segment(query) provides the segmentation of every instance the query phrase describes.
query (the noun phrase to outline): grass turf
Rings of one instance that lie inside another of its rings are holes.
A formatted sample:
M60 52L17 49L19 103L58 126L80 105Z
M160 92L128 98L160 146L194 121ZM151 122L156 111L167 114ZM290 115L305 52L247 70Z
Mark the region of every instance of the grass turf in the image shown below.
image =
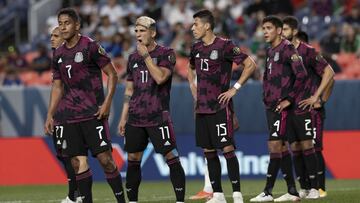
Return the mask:
M0 186L0 203L23 203L27 202L32 203L57 202L66 197L67 191L67 185L35 185L33 186ZM327 180L327 187L328 197L317 200L301 200L304 202L312 202L321 203L325 202L338 203L351 203L360 202L360 180ZM140 186L139 202L175 202L175 198L170 181L143 181ZM110 203L115 201L110 188L106 183L99 182L95 182L93 186L93 193L94 203ZM245 202L249 202L249 199L255 196L261 192L265 184L264 180L242 180L241 185ZM186 184L186 202L206 202L203 200L196 201L188 199L190 196L198 192L202 187L203 182L196 180L188 180ZM285 182L281 180L278 180L273 191L274 197L278 197L286 192ZM222 180L223 188L228 201L228 202L232 202L231 193L231 188L230 183L226 180Z

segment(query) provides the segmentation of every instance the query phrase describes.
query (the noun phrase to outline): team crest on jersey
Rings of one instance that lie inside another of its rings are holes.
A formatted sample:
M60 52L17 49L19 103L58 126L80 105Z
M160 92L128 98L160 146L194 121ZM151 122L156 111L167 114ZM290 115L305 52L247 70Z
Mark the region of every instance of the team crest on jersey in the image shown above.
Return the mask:
M291 60L295 62L300 60L300 58L298 54L294 54L291 56Z
M233 54L236 55L240 54L241 52L240 48L238 47L234 47L233 50Z
M77 52L75 55L74 61L78 63L82 62L83 60L83 56L82 52Z
M218 59L218 51L217 50L213 50L210 55L210 59L214 60Z
M176 62L176 58L174 53L172 53L168 56L168 60L169 60L171 64L175 64Z
M275 62L279 60L279 52L276 52L274 56L274 60Z

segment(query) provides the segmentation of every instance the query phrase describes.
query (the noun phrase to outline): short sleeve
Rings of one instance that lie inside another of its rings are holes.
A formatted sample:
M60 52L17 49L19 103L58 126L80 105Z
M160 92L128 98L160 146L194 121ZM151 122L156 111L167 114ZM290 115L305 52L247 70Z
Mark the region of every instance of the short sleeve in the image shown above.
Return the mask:
M323 74L325 69L328 65L328 62L324 59L322 55L314 49L312 49L310 55L311 64L315 72L318 76L322 77Z
M249 56L243 52L238 46L234 46L236 45L230 40L228 40L224 48L224 58L227 60L232 61L239 65L240 64L244 62L244 60Z
M91 42L90 47L90 48L89 52L91 60L99 67L102 69L103 68L112 61L102 46L95 42Z
M127 76L126 80L129 81L133 81L133 74L131 66L132 60L131 54L128 59L127 66Z
M306 70L304 66L301 58L294 46L291 44L290 44L286 46L286 50L284 50L285 57L287 61L291 66L293 73L296 75L300 74L305 73L305 75L307 74Z
M172 72L176 63L176 57L174 51L171 49L167 51L160 57L159 56L159 60L157 65L160 67L163 67L168 69Z
M194 48L194 45L192 45L189 59L189 62L192 68L195 69L195 57L194 50L195 52Z
M62 59L55 57L55 54L53 54L53 57L51 65L52 74L52 78L53 82L55 80L61 80L61 76L58 64L58 61Z

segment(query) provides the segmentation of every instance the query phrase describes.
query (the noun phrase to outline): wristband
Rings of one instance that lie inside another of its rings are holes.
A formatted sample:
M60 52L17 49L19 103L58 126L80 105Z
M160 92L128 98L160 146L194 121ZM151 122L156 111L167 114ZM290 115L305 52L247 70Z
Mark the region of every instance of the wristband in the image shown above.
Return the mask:
M233 87L238 91L242 86L240 83L236 82Z

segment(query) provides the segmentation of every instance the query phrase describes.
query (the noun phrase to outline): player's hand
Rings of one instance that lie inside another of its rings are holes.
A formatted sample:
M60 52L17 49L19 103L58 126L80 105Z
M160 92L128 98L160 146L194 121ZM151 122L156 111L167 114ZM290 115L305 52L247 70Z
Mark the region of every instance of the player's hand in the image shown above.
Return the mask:
M104 119L109 117L110 109L110 105L106 103L104 103L101 107L100 105L98 111L93 115L96 116L98 120Z
M125 130L126 120L125 119L121 119L118 125L118 131L121 136L124 136L125 134Z
M299 102L299 108L303 109L304 111L307 108L309 108L309 111L313 109L314 108L314 104L317 102L319 102L319 97L313 96L310 97L310 98L303 100Z
M148 50L146 46L143 44L139 42L137 44L137 49L138 53L140 56L144 56L144 55L148 54Z
M219 103L222 104L227 104L234 95L235 95L237 91L235 88L231 88L227 91L222 93L218 96Z
M48 116L45 122L44 129L45 134L50 136L51 135L52 135L54 127L54 123L53 125L54 121L53 118Z
M319 101L315 103L313 107L315 109L320 109L322 106L321 102Z
M291 103L287 100L284 100L280 102L277 106L275 110L275 112L281 113L283 110L289 106L290 106Z

